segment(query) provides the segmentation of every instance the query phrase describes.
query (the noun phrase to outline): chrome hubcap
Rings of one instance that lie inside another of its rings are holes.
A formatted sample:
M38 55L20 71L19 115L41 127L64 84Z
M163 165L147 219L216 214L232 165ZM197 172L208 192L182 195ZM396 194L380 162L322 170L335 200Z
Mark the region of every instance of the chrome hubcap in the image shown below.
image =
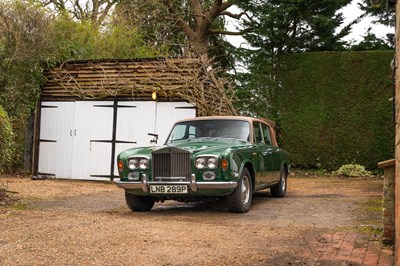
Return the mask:
M243 176L242 180L241 189L241 193L242 203L245 205L247 205L249 201L250 197L250 185L249 178L247 176Z
M281 178L282 190L283 191L285 191L286 187L286 176L283 172L282 174Z

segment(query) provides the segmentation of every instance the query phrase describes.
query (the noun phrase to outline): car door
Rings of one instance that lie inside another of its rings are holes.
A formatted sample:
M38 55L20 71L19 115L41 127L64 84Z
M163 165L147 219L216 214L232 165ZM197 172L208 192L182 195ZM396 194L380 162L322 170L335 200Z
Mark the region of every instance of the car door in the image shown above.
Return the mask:
M280 176L281 164L280 151L279 147L275 146L271 138L271 128L266 124L262 123L261 125L262 133L266 150L265 156L268 158L267 160L271 161L271 165L267 168L271 171L270 175L271 179L268 181L274 182L279 181Z
M260 163L260 180L256 181L256 185L260 185L267 184L273 182L273 173L272 154L273 150L272 150L270 145L266 145L262 130L261 123L257 122L254 122L253 125L254 143L257 148L257 159Z

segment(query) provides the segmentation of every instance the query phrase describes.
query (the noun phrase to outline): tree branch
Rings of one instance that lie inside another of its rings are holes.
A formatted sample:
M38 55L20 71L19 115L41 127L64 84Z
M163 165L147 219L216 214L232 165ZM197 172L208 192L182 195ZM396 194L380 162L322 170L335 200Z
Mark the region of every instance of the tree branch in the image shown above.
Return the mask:
M220 34L224 35L239 36L252 31L251 30L249 27L248 29L244 29L240 31L237 32L229 31L222 29L210 29L209 32L211 34Z
M107 0L106 3L107 3L104 9L105 10L102 10L100 15L97 20L97 24L100 25L102 24L110 9L116 4L118 0Z
M76 18L81 19L86 18L85 15L85 14L79 2L79 0L75 0L74 6L73 7L74 9L73 14L74 14Z
M191 0L191 7L193 11L194 17L196 24L196 26L198 26L200 25L203 18L203 9L201 5L200 0Z
M232 18L239 20L243 15L247 15L246 12L242 12L238 14L234 14L230 12L225 10L226 11L222 11L220 14L220 15L227 16L228 16Z
M195 37L195 33L183 19L178 13L179 12L175 9L171 0L163 0L164 5L167 7L169 12L176 21L183 31L187 34L189 38L193 39Z
M227 10L227 9L233 5L234 4L229 1L226 2L222 3L220 7L220 13L223 11Z

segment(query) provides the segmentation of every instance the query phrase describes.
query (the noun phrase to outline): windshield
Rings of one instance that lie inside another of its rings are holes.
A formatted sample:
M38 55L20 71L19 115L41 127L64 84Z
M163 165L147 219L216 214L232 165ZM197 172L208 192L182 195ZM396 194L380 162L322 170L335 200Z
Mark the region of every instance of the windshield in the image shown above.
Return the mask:
M240 140L249 141L250 139L250 126L247 121L233 120L228 120L215 119L211 120L201 120L187 121L176 124L171 133L167 142L170 142L180 140L188 140L198 138L232 138Z

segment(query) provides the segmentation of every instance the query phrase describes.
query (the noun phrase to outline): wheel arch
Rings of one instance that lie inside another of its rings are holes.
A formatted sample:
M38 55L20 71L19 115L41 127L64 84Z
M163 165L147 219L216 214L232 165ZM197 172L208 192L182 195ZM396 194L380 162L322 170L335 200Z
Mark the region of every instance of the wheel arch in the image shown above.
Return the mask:
M255 184L255 170L253 164L250 162L246 162L243 166L241 172L243 172L244 168L247 168L250 173L251 176L252 188L254 192Z
M287 162L284 162L282 166L282 170L283 168L285 170L287 175L289 174L289 170L290 168Z

